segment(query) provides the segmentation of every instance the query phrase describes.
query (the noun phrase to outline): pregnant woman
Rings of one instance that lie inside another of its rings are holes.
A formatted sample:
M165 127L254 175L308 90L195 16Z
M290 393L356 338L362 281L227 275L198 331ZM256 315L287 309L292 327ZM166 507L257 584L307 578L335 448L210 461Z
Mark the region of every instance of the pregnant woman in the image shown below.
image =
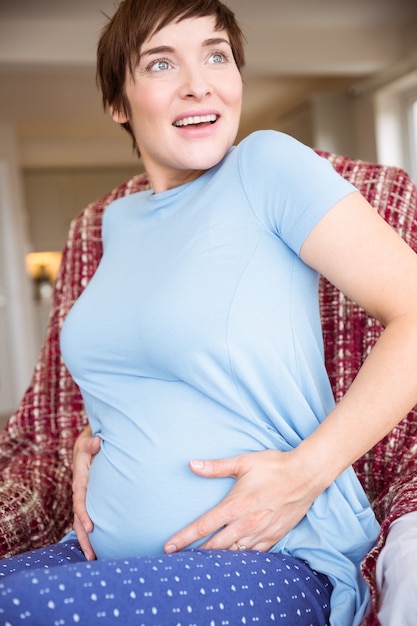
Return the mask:
M104 213L102 233L104 253L95 275L66 318L61 337L62 355L83 396L91 431L82 437L75 460L76 534L55 546L2 561L0 565L0 615L7 624L124 624L150 626L263 624L357 626L367 610L368 595L359 564L376 539L379 525L350 465L395 425L417 401L417 271L416 256L376 214L359 193L309 148L279 132L261 130L235 145L242 100L243 37L232 12L217 0L124 0L104 29L98 47L98 79L110 116L128 131L148 173L152 188L114 201ZM336 407L324 364L318 294L320 272L384 323L386 328L345 397ZM90 463L85 510L80 499ZM91 460L88 451L99 441L98 451Z

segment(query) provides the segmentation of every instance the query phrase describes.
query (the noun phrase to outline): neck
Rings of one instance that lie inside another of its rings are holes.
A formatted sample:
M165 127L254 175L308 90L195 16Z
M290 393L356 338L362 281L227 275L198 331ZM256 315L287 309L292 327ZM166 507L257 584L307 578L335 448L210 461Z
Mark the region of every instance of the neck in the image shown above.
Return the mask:
M174 172L167 172L155 171L155 169L151 167L147 168L145 162L145 168L148 174L151 185L155 193L161 193L180 186L199 178L206 170L178 170Z

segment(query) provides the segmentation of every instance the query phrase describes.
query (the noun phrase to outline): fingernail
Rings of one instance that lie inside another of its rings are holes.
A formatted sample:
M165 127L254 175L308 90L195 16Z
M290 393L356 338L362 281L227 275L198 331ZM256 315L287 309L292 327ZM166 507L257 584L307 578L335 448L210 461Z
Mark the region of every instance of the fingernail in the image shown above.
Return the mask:
M194 469L203 469L204 467L204 462L201 460L192 460L191 459L190 464Z
M166 546L165 551L168 554L173 553L177 551L177 548L175 544L170 544Z

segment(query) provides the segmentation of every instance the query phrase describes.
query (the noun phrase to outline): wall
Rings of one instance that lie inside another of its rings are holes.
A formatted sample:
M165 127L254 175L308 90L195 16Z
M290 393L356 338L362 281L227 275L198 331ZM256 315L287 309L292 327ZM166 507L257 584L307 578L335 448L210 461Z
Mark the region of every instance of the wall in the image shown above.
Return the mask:
M377 160L376 142L373 98L367 94L359 96L346 90L336 92L320 92L307 96L303 102L287 113L276 118L273 127L277 130L287 133L311 147L358 159L372 162Z
M36 353L34 315L29 280L26 275L24 260L24 254L28 249L26 219L18 154L17 143L12 127L0 123L0 414L12 412L17 405L30 380Z
M23 173L24 186L28 215L28 231L33 251L52 250L62 251L66 238L71 220L84 208L91 202L109 192L117 186L142 170L140 164L136 167L90 167L76 168L68 167L33 169L26 169Z

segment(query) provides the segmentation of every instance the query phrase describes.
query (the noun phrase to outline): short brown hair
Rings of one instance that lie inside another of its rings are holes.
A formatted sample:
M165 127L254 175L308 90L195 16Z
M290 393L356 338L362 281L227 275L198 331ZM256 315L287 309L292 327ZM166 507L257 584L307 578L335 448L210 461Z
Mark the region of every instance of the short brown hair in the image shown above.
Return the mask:
M138 62L142 44L154 34L172 22L191 18L206 17L215 17L216 30L224 30L228 33L235 62L239 70L244 66L244 37L236 21L234 13L219 0L123 0L112 17L102 31L97 48L97 64L96 79L102 95L103 108L111 107L114 111L123 113L129 117L130 109L125 93L125 82L127 69L132 75ZM139 154L135 138L129 122L121 124L132 137L134 147Z

